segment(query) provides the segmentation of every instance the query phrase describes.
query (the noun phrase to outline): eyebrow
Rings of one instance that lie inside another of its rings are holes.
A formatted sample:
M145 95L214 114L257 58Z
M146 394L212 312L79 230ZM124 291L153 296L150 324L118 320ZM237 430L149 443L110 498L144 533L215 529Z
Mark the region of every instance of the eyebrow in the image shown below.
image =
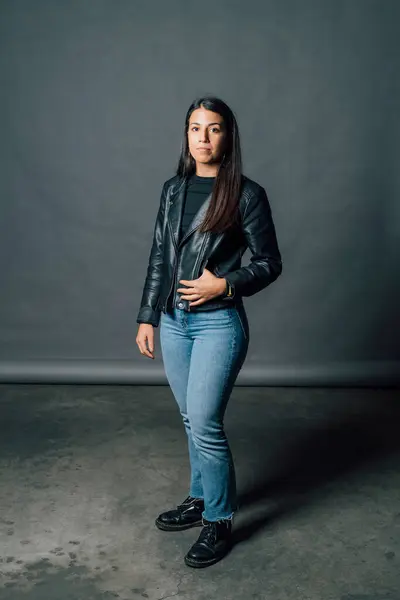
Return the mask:
M209 125L222 125L222 123L220 122L214 122L212 123L207 124ZM194 125L192 124L201 125L201 124L196 122L192 122L189 124Z

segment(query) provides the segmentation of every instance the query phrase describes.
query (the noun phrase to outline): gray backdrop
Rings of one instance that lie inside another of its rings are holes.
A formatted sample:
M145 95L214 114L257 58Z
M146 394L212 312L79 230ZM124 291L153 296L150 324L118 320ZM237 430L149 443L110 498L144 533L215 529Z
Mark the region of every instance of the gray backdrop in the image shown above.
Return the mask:
M329 384L390 384L399 381L400 365L399 319L400 287L398 260L400 242L399 169L399 37L400 3L393 0L319 0L217 1L210 4L180 0L137 2L132 0L4 1L0 2L1 164L0 258L1 262L0 332L0 376L2 381L33 381L166 383L156 328L156 361L141 356L136 345L136 321L162 183L173 174L178 160L185 113L192 99L202 93L219 95L233 108L240 125L245 173L267 188L283 259L283 274L274 284L245 301L251 328L251 344L238 384L314 385Z

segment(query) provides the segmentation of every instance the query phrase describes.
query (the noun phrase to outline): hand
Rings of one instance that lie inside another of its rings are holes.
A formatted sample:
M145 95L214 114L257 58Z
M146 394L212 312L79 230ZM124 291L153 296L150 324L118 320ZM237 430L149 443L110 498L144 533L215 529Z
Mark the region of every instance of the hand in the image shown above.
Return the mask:
M141 353L142 354L150 358L154 359L154 329L153 325L145 323L140 323L139 326L136 341L137 344Z
M184 288L178 288L176 292L185 294L180 297L185 300L189 300L189 306L195 306L200 305L211 299L223 294L226 288L226 282L225 278L216 277L212 272L205 268L202 275L198 278L194 280L179 280L179 282L189 287Z

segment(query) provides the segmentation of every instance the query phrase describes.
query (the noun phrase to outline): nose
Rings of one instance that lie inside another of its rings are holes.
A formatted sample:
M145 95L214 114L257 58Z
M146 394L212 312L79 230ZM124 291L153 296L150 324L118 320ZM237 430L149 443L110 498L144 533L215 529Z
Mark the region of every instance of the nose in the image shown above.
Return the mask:
M201 134L199 137L199 143L207 143L208 141L208 131L206 128Z

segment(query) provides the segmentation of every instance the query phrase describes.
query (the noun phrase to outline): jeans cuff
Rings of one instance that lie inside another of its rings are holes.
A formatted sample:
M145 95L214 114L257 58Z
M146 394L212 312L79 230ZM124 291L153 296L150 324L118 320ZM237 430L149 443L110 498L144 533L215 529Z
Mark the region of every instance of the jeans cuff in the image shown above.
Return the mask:
M233 521L234 515L236 511L234 511L228 516L223 517L213 518L210 519L205 516L205 510L202 514L202 518L207 520L208 521L215 522L224 520L228 520Z

